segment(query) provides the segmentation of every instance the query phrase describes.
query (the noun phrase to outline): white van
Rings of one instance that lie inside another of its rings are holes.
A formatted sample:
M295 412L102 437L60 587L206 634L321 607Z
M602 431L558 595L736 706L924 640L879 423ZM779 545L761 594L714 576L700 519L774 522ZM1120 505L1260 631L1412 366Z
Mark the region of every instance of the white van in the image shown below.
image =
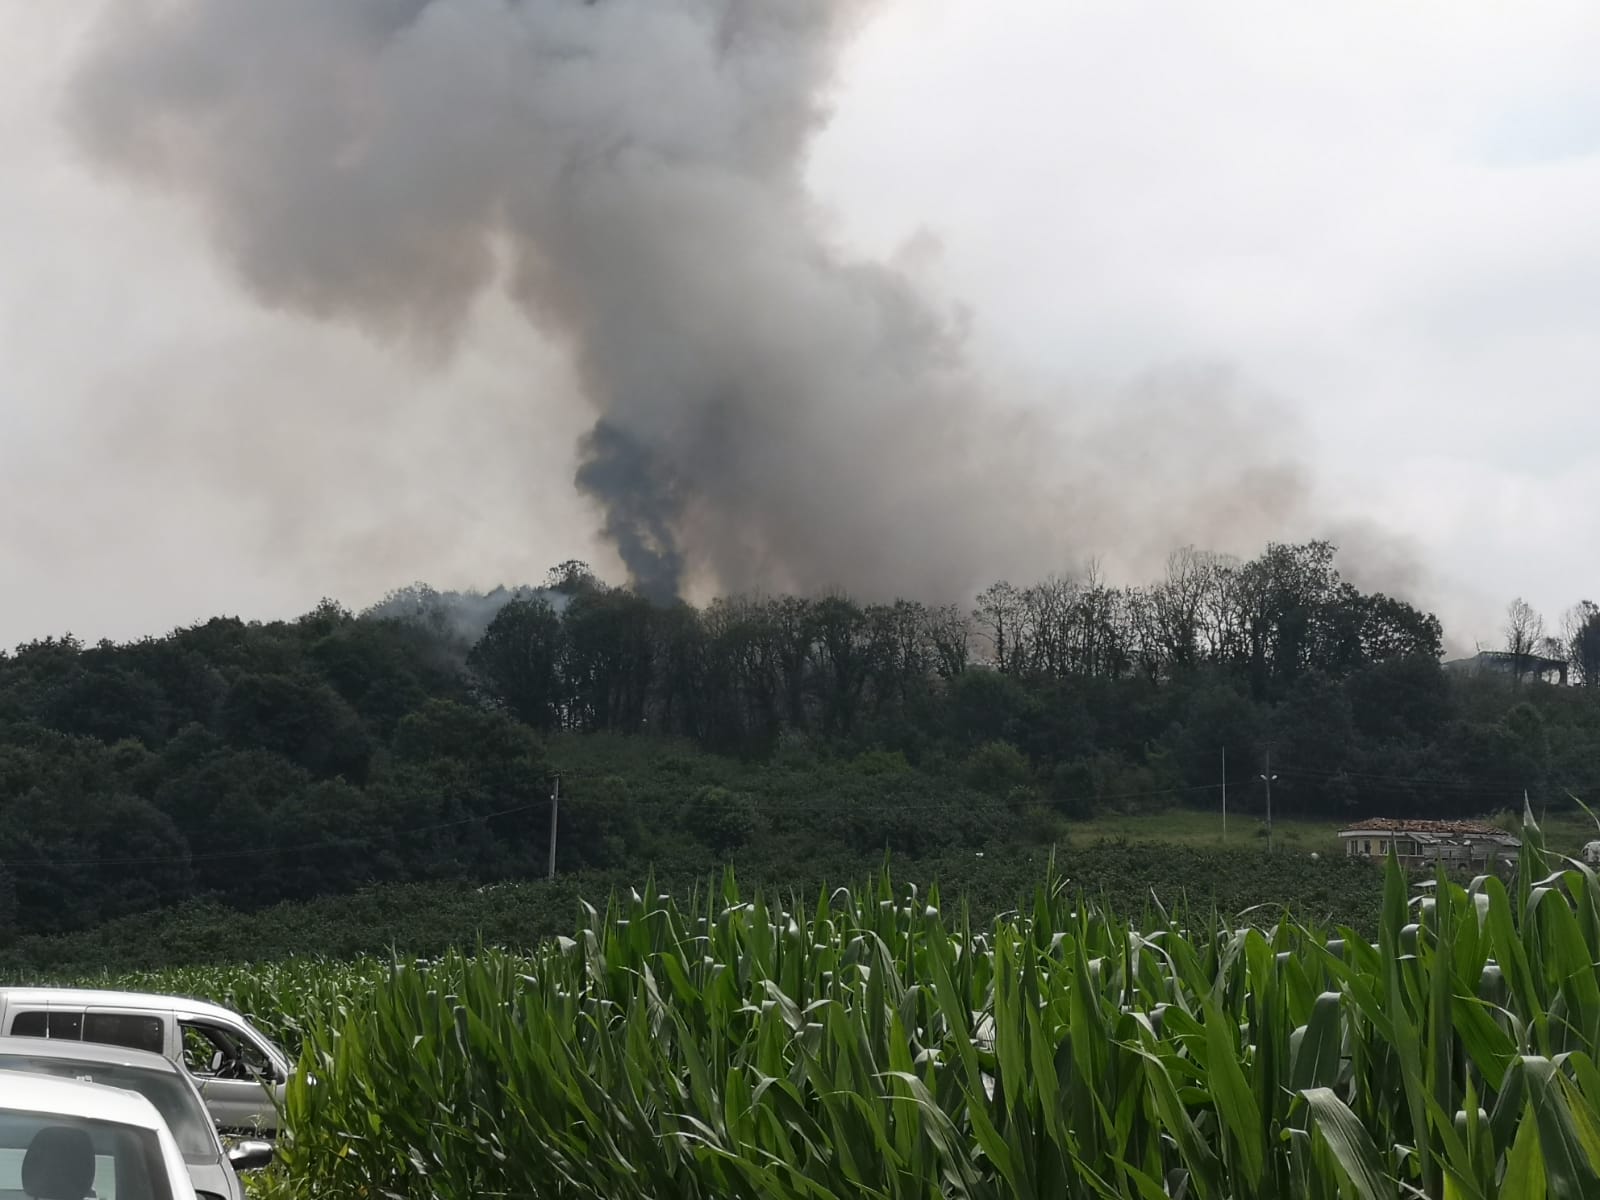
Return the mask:
M282 1051L238 1014L217 1005L181 997L100 990L0 987L0 1035L96 1042L158 1053L181 1066L192 1076L218 1125L227 1130L277 1132L279 1106L291 1067Z

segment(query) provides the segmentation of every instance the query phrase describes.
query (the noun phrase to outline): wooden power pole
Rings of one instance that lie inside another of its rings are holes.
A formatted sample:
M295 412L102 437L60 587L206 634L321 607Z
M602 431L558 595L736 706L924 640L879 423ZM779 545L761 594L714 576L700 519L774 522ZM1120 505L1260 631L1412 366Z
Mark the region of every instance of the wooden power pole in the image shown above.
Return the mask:
M558 815L560 791L560 777L558 773L554 778L551 797L548 855L548 879L553 881L556 873L556 854L558 830Z

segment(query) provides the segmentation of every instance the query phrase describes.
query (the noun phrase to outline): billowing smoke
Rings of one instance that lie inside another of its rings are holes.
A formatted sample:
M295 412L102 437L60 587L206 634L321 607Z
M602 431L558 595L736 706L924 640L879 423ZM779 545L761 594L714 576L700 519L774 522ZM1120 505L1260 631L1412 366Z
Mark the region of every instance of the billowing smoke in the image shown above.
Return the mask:
M114 0L75 86L72 120L99 160L175 188L195 201L221 254L262 303L360 327L430 356L447 354L486 288L506 286L538 330L567 344L596 423L582 444L576 484L600 505L602 526L641 588L672 596L691 580L726 589L851 587L863 591L955 599L1001 573L1036 574L1072 556L1124 550L1148 563L1183 541L1246 550L1282 528L1305 489L1251 416L1234 419L1228 398L1186 390L1100 430L1032 431L997 413L965 356L961 324L896 267L853 258L832 245L804 181L806 147L826 119L825 101L841 45L870 4L846 0ZM1183 431L1226 444L1223 472L1183 469L1203 452ZM547 399L530 380L529 403Z
M361 611L364 619L401 621L425 628L462 659L483 636L502 608L514 601L543 601L558 613L564 611L571 598L567 593L550 589L527 586L497 587L488 592L438 591L422 582L390 591L382 600Z
M677 529L682 516L679 490L661 463L639 439L601 418L581 442L582 462L575 480L582 489L604 500L606 512L604 533L616 545L638 588L657 599L677 596L683 576L683 556L677 545Z

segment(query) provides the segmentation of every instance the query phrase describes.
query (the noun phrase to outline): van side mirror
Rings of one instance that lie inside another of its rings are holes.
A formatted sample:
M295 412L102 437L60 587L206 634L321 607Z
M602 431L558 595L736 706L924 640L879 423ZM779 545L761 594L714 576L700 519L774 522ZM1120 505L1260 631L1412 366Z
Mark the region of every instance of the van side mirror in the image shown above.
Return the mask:
M265 1168L272 1163L275 1153L272 1143L258 1140L246 1140L238 1143L227 1151L229 1161L236 1171L249 1171Z

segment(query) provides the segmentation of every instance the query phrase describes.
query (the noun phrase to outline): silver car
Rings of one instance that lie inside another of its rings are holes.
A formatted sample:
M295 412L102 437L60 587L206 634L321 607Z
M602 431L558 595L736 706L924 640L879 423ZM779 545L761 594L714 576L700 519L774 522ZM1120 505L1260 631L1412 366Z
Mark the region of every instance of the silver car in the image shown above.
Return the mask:
M0 1037L0 1071L72 1079L136 1093L150 1101L164 1120L184 1160L191 1181L199 1200L243 1200L244 1194L237 1172L267 1165L274 1154L270 1143L245 1141L230 1151L224 1148L215 1125L194 1082L179 1067L161 1055L108 1045L24 1037Z
M185 997L95 989L0 987L0 1035L112 1044L165 1055L194 1079L209 1109L225 1130L254 1130L269 1135L276 1131L277 1113L292 1066L282 1052L241 1015L220 1006Z

